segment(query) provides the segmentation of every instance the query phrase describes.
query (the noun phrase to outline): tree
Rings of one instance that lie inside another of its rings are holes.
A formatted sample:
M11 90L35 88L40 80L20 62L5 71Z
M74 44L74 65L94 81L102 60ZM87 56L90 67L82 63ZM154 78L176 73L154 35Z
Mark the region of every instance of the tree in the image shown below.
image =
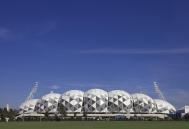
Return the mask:
M84 109L83 114L84 119L87 119L87 113Z
M49 120L49 111L46 111L44 115L45 116L45 120Z
M1 107L0 110L0 122L3 118L2 112L3 112L2 108Z
M59 104L58 107L58 111L62 116L66 117L67 115L67 114L66 110L63 104Z
M185 120L189 120L189 113L185 114L184 118Z

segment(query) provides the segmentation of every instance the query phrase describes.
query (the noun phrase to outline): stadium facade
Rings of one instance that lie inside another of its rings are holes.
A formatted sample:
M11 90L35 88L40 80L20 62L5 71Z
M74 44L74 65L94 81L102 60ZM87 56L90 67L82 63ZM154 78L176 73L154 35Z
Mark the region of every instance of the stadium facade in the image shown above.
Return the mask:
M43 96L39 99L34 99L24 102L20 107L20 113L23 114L43 114L47 112L51 114L59 114L58 110L59 106L65 107L64 108L65 112L69 113L70 114L88 114L90 117L90 114L94 114L96 116L101 116L104 114L111 116L111 114L150 114L148 115L157 114L172 114L176 112L176 111L175 107L168 102L164 100L157 99L153 99L149 96L145 94L140 93L130 94L127 92L123 90L115 90L108 92L104 90L100 89L91 89L85 92L78 90L74 90L66 91L65 93L61 94L52 92Z

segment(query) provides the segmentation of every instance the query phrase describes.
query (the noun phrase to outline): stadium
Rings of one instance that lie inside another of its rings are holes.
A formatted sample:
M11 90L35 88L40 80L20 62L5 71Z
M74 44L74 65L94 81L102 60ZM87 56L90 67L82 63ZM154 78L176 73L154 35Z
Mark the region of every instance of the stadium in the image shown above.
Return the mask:
M87 91L75 90L70 90L65 92L61 94L59 93L55 93L51 91L50 93L45 95L38 99L30 99L21 104L18 118L21 117L44 117L47 112L51 116L61 116L60 109L63 109L65 118L73 117L86 117L95 119L98 118L109 118L124 117L129 119L134 117L143 118L159 118L164 119L171 115L176 113L176 109L172 104L165 100L161 99L154 99L146 94L142 93L137 93L131 94L126 91L122 90L113 90L108 92L102 89L91 89Z

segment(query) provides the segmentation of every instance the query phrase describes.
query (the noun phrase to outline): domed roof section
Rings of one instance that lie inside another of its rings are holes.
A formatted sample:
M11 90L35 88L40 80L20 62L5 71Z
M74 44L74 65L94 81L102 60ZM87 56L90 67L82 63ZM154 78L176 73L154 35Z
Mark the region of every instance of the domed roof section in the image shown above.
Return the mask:
M125 96L129 98L131 98L131 95L127 92L123 90L114 90L107 93L109 94L107 95L112 96L116 96L114 95L118 96L117 95L121 96Z
M91 89L87 91L86 91L84 95L89 95L102 96L108 96L108 93L105 91L101 89Z
M55 113L57 112L58 104L60 100L61 96L61 94L56 93L52 92L51 93L44 95L39 103L37 104L36 109L38 112L43 113L47 111L50 113Z
M133 109L135 113L155 113L156 111L156 105L153 99L149 96L145 94L139 93L134 93L136 94L132 94L133 105Z
M26 113L30 113L35 111L35 107L36 105L39 101L39 99L32 99L30 100L29 100L21 104L20 107L19 107L21 112L24 113L22 112Z
M50 93L43 96L42 99L42 100L49 101L49 99L54 99L52 98L57 99L58 99L62 96L60 95L62 94L51 92Z
M83 104L83 98L84 92L79 90L72 90L68 91L64 93L63 94L61 98L60 103L61 104L64 106L66 112L74 113L79 112L81 112L83 107L82 108Z
M40 99L33 99L29 100L25 102L20 105L20 108L24 108L26 106L35 106L39 100Z
M61 95L64 96L83 96L84 94L84 92L80 90L70 90L65 92Z
M85 91L84 98L84 111L87 112L97 112L95 113L99 112L97 113L102 112L107 112L108 110L107 111L108 105L108 93L105 91L101 89L92 89L88 90L86 93Z
M107 94L109 95L108 98L108 109L110 112L123 113L127 113L132 111L132 107L133 105L131 97L131 95L125 91L121 90L115 90L111 91Z
M155 102L157 106L157 111L160 113L169 113L167 114L171 113L176 112L176 110L174 106L168 102L164 100L158 99L154 99Z

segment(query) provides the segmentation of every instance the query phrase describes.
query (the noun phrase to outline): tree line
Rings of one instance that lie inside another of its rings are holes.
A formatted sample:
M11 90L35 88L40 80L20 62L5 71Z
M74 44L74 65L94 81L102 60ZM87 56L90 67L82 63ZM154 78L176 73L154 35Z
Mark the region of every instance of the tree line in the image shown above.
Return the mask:
M9 120L14 120L15 118L18 114L18 110L12 108L8 110L10 111L7 111L7 108L0 108L0 121L5 121L6 118L9 118Z
M41 120L49 121L53 121L70 120L90 120L88 119L87 118L87 113L85 112L83 112L83 118L85 119L81 119L81 117L76 117L77 113L74 113L74 115L68 119L64 119L67 117L67 113L65 107L63 105L59 105L57 111L57 112L52 118L52 114L49 113L49 111L47 111L44 113L44 117L43 118L29 117L24 118L25 121L29 120L28 121L32 120L36 121ZM7 111L7 108L0 108L0 121L6 121L6 118L9 118L10 121L12 121L19 120L14 118L19 115L19 110L12 108L9 109L9 111ZM174 116L170 116L171 120L189 120L189 114L185 114L182 118L180 115L181 114L175 114ZM112 118L109 120L127 120L125 119L121 118L117 119L119 118L113 119ZM137 118L136 120L141 120L138 118ZM129 119L131 120L135 120L136 119ZM20 120L24 120L22 119L20 119Z

